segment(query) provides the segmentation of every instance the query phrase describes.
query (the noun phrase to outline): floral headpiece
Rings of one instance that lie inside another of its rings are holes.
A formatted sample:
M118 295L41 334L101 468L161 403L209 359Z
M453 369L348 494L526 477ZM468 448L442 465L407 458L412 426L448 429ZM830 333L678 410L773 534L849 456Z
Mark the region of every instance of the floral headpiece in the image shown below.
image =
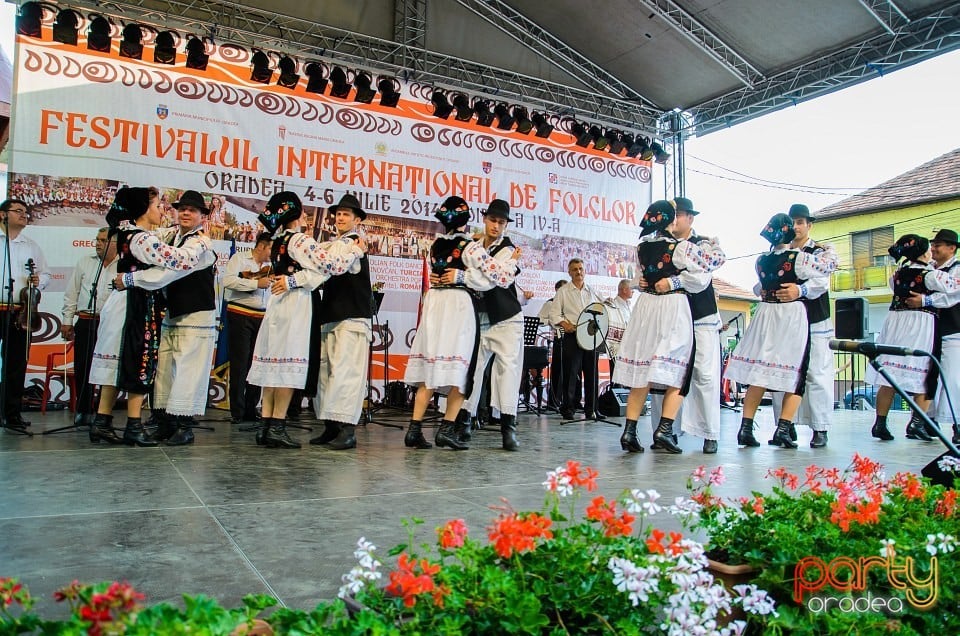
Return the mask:
M287 191L274 194L269 201L264 212L258 215L258 219L270 233L274 233L280 228L301 216L303 208L301 201L295 193Z
M452 196L447 198L434 215L444 226L447 231L449 231L466 225L470 219L470 212L469 207L466 201L460 197L456 196Z
M666 229L674 220L676 215L676 210L673 202L665 200L659 200L653 202L648 208L643 218L640 223L640 227L642 228L641 237L651 233Z
M773 246L792 242L796 236L793 226L793 220L788 214L782 213L778 213L771 218L759 235L764 238Z
M915 261L926 253L929 248L929 240L924 237L914 234L907 234L898 239L895 244L888 249L888 254L897 261L905 258L910 261Z

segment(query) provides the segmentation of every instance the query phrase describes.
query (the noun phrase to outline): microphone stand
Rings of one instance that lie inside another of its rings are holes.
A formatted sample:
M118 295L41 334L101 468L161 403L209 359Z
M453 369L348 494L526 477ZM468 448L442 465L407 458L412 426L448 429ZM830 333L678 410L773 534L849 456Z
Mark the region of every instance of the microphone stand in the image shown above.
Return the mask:
M599 334L604 346L605 351L609 351L606 339L606 334L600 329L597 317L598 314L588 311L590 318L583 322L578 324L577 327L584 325L592 325L593 329L593 336L592 363L594 367L593 372L593 386L591 387L593 394L593 404L594 408L592 416L588 418L574 419L559 422L562 425L579 422L602 422L610 424L621 428L621 424L605 417L598 417L599 377L598 363L599 359L597 335Z
M384 404L383 398L375 408L372 401L373 393L373 344L372 342L368 352L367 395L366 401L367 405L362 414L360 425L375 424L380 426L404 430L405 426L377 420L373 417L374 413L389 407ZM382 302L383 294L379 292L373 292L371 296L372 316L373 323L381 335L383 343L384 373L384 395L389 389L389 372L390 364L389 351L390 333L388 320L381 325L379 321L379 308ZM376 294L380 294L380 301L378 302Z
M720 405L722 409L727 409L736 412L740 412L737 402L736 391L735 386L733 392L733 404L729 404L723 401L722 390L721 393L721 400ZM738 313L735 317L726 323L727 328L733 322L736 326L735 342L738 344L741 338L740 323L741 313ZM725 365L722 365L720 377L721 389L725 374Z
M0 391L0 427L8 432L33 437L31 432L17 428L7 427L7 394L9 377L7 373L10 350L10 337L13 319L14 295L14 289L15 281L13 277L11 249L11 243L9 235L9 212L4 212L4 261L2 265L3 278L6 278L7 283L5 299L6 309L3 313L3 321L2 332L3 336L2 347L2 362L4 376L2 380L2 391Z

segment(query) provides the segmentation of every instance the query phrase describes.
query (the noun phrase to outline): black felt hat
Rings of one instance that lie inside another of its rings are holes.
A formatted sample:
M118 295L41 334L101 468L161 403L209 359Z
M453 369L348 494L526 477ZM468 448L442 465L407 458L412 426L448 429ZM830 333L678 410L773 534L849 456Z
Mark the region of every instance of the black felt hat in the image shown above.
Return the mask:
M699 214L695 209L691 199L684 197L675 197L673 201L677 212L684 212L695 216Z
M172 206L178 210L182 207L187 206L196 208L203 214L209 214L210 210L201 194L199 192L191 190L185 190L182 194L179 200L173 203Z
M510 217L510 208L507 202L501 199L494 199L489 204L482 216L488 216L505 219L511 223L514 219Z
M951 244L958 247L958 234L956 231L948 229L940 229L931 241L932 242L937 242L937 241Z
M816 220L810 213L808 206L801 204L793 204L789 209L788 214L791 219L806 219L811 222Z
M348 193L343 195L338 203L329 207L327 212L334 213L340 208L345 208L349 209L362 220L366 220L366 212L361 208L359 200L353 195Z

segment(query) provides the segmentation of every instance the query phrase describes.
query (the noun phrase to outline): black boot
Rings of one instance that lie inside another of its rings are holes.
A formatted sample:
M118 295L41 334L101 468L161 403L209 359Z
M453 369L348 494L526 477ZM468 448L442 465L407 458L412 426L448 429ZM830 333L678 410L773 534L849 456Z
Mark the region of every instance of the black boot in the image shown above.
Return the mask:
M759 447L760 445L753 432L754 419L748 418L743 418L737 436L738 445L750 447Z
M813 436L809 444L811 448L821 448L826 446L828 441L827 435L827 431L814 431Z
M924 441L932 441L932 437L927 433L925 424L918 415L914 413L907 425L906 429L905 438Z
M442 419L441 424L436 433L434 442L437 447L448 447L454 450L467 450L469 447L458 440L456 436L454 422Z
M166 441L166 446L180 446L194 443L195 437L193 430L194 421L192 417L186 416L175 416L173 419L176 427L175 431Z
M255 441L257 445L265 445L265 438L267 430L273 423L273 418L262 418L255 432Z
M883 441L891 441L895 438L888 429L886 421L887 417L883 416L877 415L870 434L875 438L877 438Z
M517 429L515 415L509 415L501 414L500 421L500 427L502 438L502 449L510 451L515 451L519 450L519 443L516 436Z
M285 420L281 419L273 418L270 426L266 429L263 439L264 445L270 448L280 448L297 449L302 448L300 444L290 438L285 428Z
M407 448L427 449L432 448L433 445L424 438L421 428L423 422L411 420L404 438L404 443Z
M797 448L797 443L792 440L789 432L790 422L781 418L778 420L777 427L774 433L772 441L776 441L776 444L784 448L794 449Z
M149 433L151 440L159 442L167 441L178 429L173 417L169 415L163 409L157 409L151 412L151 417L145 426Z
M91 443L98 443L102 440L112 444L123 444L124 440L120 437L112 427L113 415L107 415L97 414L94 419L89 431L89 438Z
M954 423L953 427L953 431L952 442L956 445L960 445L960 425Z
M128 445L136 445L142 447L153 447L158 446L158 442L151 440L146 432L142 423L141 418L130 418L128 417L123 435L123 442Z
M325 428L320 436L312 438L309 442L312 445L326 445L333 441L340 435L341 429L340 423L330 420L324 420Z
M654 441L659 444L662 449L672 454L681 454L682 450L674 439L672 431L673 427L673 419L664 417L661 417L659 425L653 434Z
M636 434L637 424L637 420L626 419L624 429L620 439L620 443L622 450L630 452L644 452L644 448L640 444Z
M337 437L328 444L328 448L335 450L344 450L356 448L357 444L355 433L355 425L349 424L344 424L340 429Z
M461 409L458 414L455 424L455 432L458 440L463 444L468 444L472 439L472 431L471 418L468 410L464 409Z
M797 435L796 426L791 420L788 431L788 435L791 441L797 441ZM768 440L767 444L773 446L781 446L775 435L769 440Z

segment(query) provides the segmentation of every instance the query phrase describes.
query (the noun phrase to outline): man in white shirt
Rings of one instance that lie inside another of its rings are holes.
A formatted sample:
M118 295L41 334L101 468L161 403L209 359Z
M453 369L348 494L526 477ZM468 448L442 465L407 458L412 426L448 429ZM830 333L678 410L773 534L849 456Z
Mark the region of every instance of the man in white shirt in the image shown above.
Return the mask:
M63 299L61 336L65 340L74 342L74 368L77 394L75 424L90 424L96 412L96 406L93 400L94 388L88 381L99 321L99 312L106 302L112 290L112 284L117 272L117 254L115 238L109 235L109 227L104 227L97 232L94 253L85 255L79 259L67 284Z
M545 302L540 309L538 316L542 324L547 325L552 331L552 345L550 375L550 386L548 402L548 407L559 411L563 402L563 396L562 367L561 363L562 357L562 339L558 329L552 324L551 315L556 298L556 294L552 299ZM569 281L565 279L558 279L555 284L555 294Z
M270 262L272 239L268 232L258 234L254 247L248 252L236 252L228 262L223 280L230 365L230 397L231 423L236 424L244 421L255 422L258 418L256 410L260 397L260 387L246 383L246 378L252 360L253 350L270 293Z
M3 380L0 388L3 410L0 414L0 426L23 433L31 423L23 419L20 412L27 365L27 330L20 327L17 319L21 312L27 310L20 304L21 292L30 284L42 291L50 280L47 264L38 244L22 234L30 219L27 205L21 200L8 199L0 203L0 280L3 286L0 301L0 314L4 318L0 323L0 347L3 363L2 376ZM33 265L33 274L27 269L31 260ZM7 262L12 269L7 271ZM11 280L14 286L8 288ZM9 255L7 252L9 238Z
M573 419L580 397L576 379L582 376L584 393L584 411L587 419L593 419L595 412L595 400L594 389L597 370L597 358L596 351L584 351L576 341L576 327L582 311L588 305L601 300L600 296L589 286L585 283L585 269L583 259L573 257L568 264L568 272L571 282L559 289L551 308L551 324L563 330L561 350L563 373L563 401L560 414L563 419ZM597 414L597 419L605 419L602 415Z
M614 360L617 354L624 330L629 320L632 309L633 288L629 279L623 279L618 283L617 295L606 299L603 303L608 306L609 322L609 327L606 339L607 349L609 360L611 378L615 367Z

